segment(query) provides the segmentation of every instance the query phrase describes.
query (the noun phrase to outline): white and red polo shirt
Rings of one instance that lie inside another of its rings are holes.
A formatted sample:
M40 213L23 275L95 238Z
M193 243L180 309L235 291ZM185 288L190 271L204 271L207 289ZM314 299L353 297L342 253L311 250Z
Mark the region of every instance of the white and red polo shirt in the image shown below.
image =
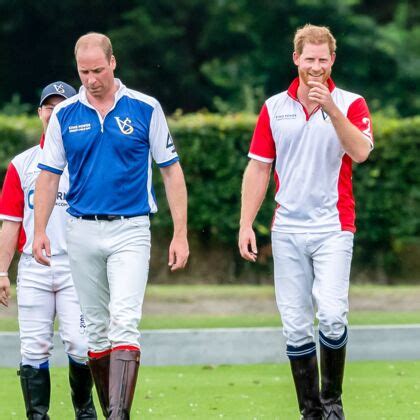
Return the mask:
M18 245L18 251L27 254L32 254L32 247L34 228L34 210L33 202L36 179L41 171L37 166L40 158L44 138L42 136L40 145L35 146L16 156L9 165L4 181L0 203L0 220L7 220L22 223ZM67 212L68 205L66 201L66 197L69 182L67 169L60 178L59 188L55 205L47 226L47 234L51 242L51 249L52 255L67 254L67 247L65 237L65 221L69 216Z
M352 161L342 147L331 120L320 107L310 115L296 97L300 78L296 78L287 90L269 98L262 107L253 136L248 156L253 159L268 163L275 161L274 172L276 187L275 199L277 204L272 227L273 231L293 233L304 233L309 232L318 233L345 230L355 232L355 203L352 188ZM337 88L330 78L327 84L335 103L341 111L370 141L373 147L372 125L366 101L359 95Z

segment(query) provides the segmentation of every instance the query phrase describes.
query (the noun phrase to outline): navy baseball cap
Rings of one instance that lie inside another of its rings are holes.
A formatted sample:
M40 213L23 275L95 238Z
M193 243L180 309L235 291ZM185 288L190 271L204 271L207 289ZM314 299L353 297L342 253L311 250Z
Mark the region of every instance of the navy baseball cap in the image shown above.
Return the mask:
M53 96L60 96L66 99L76 95L76 91L73 87L66 83L61 81L57 81L50 84L45 87L42 91L39 106L41 106L48 97Z

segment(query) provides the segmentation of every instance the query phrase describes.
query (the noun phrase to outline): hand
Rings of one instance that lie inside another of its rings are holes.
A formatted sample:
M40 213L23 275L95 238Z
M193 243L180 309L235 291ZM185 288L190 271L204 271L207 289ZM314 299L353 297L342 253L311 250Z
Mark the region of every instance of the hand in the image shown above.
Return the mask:
M43 265L50 266L51 251L49 239L45 233L41 234L37 234L35 235L32 247L33 256L37 262ZM46 256L44 255L44 249Z
M252 227L248 227L244 228L241 227L239 233L238 245L241 256L246 260L253 262L256 262L258 252L256 243L256 239L255 234Z
M309 91L308 96L309 100L318 103L328 115L336 106L333 100L330 92L327 86L319 82L313 81L308 81L308 85L312 88Z
M11 296L10 291L10 281L8 277L0 277L0 303L7 307L8 307L8 302Z
M169 259L168 264L171 269L171 271L175 271L183 268L186 266L189 254L189 250L188 241L186 235L174 236L169 247Z

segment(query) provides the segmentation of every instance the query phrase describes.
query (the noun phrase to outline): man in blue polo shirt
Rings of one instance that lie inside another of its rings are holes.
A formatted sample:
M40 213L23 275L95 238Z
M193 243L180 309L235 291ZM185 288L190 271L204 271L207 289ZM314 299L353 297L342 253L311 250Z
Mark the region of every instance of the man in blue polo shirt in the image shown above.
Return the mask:
M86 322L89 344L89 362L104 415L110 419L128 419L135 389L140 356L140 335L138 327L147 279L150 254L149 214L157 211L151 180L153 158L160 168L174 225L174 232L169 251L169 265L172 271L185 267L188 258L187 223L187 194L182 169L161 106L156 99L125 87L120 80L114 78L116 63L110 40L104 34L90 33L79 38L75 47L75 55L78 71L82 84L79 94L59 104L52 115L39 165L41 171L36 185L35 200L35 227L33 253L39 263L50 265L50 244L45 230L55 199L60 176L67 164L70 178L70 187L66 198L69 205L70 217L67 226L68 251L74 281Z

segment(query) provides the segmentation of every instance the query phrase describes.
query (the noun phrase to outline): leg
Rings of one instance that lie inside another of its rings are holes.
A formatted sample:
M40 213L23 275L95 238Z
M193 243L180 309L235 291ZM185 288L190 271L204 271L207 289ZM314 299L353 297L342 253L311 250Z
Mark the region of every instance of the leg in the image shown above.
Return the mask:
M290 360L292 373L294 381L300 412L302 416L302 419L321 420L321 406L319 394L319 376L317 358L315 350L314 349L314 354L310 356L298 358L291 358Z
M109 290L106 269L106 261L107 253L104 247L104 243L108 238L104 238L102 228L106 222L87 221L76 219L69 219L67 226L67 238L72 276L84 317L88 341L89 355L89 364L103 413L106 418L108 414L109 399L108 395L109 355L111 344L108 338L109 318Z
M110 355L111 351L110 349L103 352L89 352L89 365L95 385L97 391L98 397L104 417L108 419L109 411L109 387L110 365Z
M147 281L150 253L150 241L149 220L145 216L128 220L118 221L110 226L110 237L114 238L114 245L113 252L108 258L108 275L110 290L110 310L111 318L109 336L113 348L110 357L110 419L129 419L131 406L133 401L140 359L140 350L138 325L140 320L143 301Z
M49 418L48 413L50 401L50 394L51 390L50 377L48 363L46 363L37 368L27 365L21 365L20 369L18 373L20 377L21 386L24 398L26 410L26 415L29 420L48 420Z
M321 419L321 408L319 396L319 378L313 327L314 315L314 309L312 295L313 279L312 262L306 251L306 234L289 234L274 232L272 236L275 280L276 298L283 322L283 330L287 340L287 353L289 357L299 405L299 409L304 419Z
M342 393L342 385L343 381L346 351L347 329L340 340L328 340L320 331L321 367L321 401L323 408L323 413L324 419L333 420L340 420L345 419L341 397Z
M29 256L23 255L19 263L17 291L19 327L20 331L22 361L19 372L21 385L25 403L27 419L45 420L49 418L48 413L50 401L50 378L48 361L53 344L52 340L53 334L53 324L55 313L55 304L54 295L51 291L51 270L37 263Z
M345 419L341 399L347 339L347 322L349 281L353 242L353 234L349 232L337 232L320 236L319 241L313 255L315 275L315 282L314 293L318 306L317 316L319 320L321 356L321 399L323 406L323 411L325 419Z
M69 380L71 391L71 396L73 405L75 412L76 419L96 420L97 416L93 401L92 394L93 381L90 369L88 365L78 363L69 358Z
M83 315L81 313L80 308L72 280L67 256L61 256L52 258L52 268L54 276L54 282L57 290L55 294L56 298L56 309L60 327L59 332L67 354L69 359L69 380L73 405L75 412L76 419L85 419L93 420L97 418L92 396L93 381L87 361L87 338L84 334L85 332Z
M105 240L101 227L101 223L94 221L89 221L70 218L67 222L67 240L70 266L73 280L86 325L86 329L88 340L88 346L89 350L102 351L109 349L111 345L108 339L109 315L109 291L106 267L106 261L107 255L103 245Z
M130 412L136 385L140 359L140 351L134 349L130 350L124 349L120 351L117 346L111 353L110 358L110 381L109 385L110 397L110 415L109 419L118 420L128 420L130 417Z

